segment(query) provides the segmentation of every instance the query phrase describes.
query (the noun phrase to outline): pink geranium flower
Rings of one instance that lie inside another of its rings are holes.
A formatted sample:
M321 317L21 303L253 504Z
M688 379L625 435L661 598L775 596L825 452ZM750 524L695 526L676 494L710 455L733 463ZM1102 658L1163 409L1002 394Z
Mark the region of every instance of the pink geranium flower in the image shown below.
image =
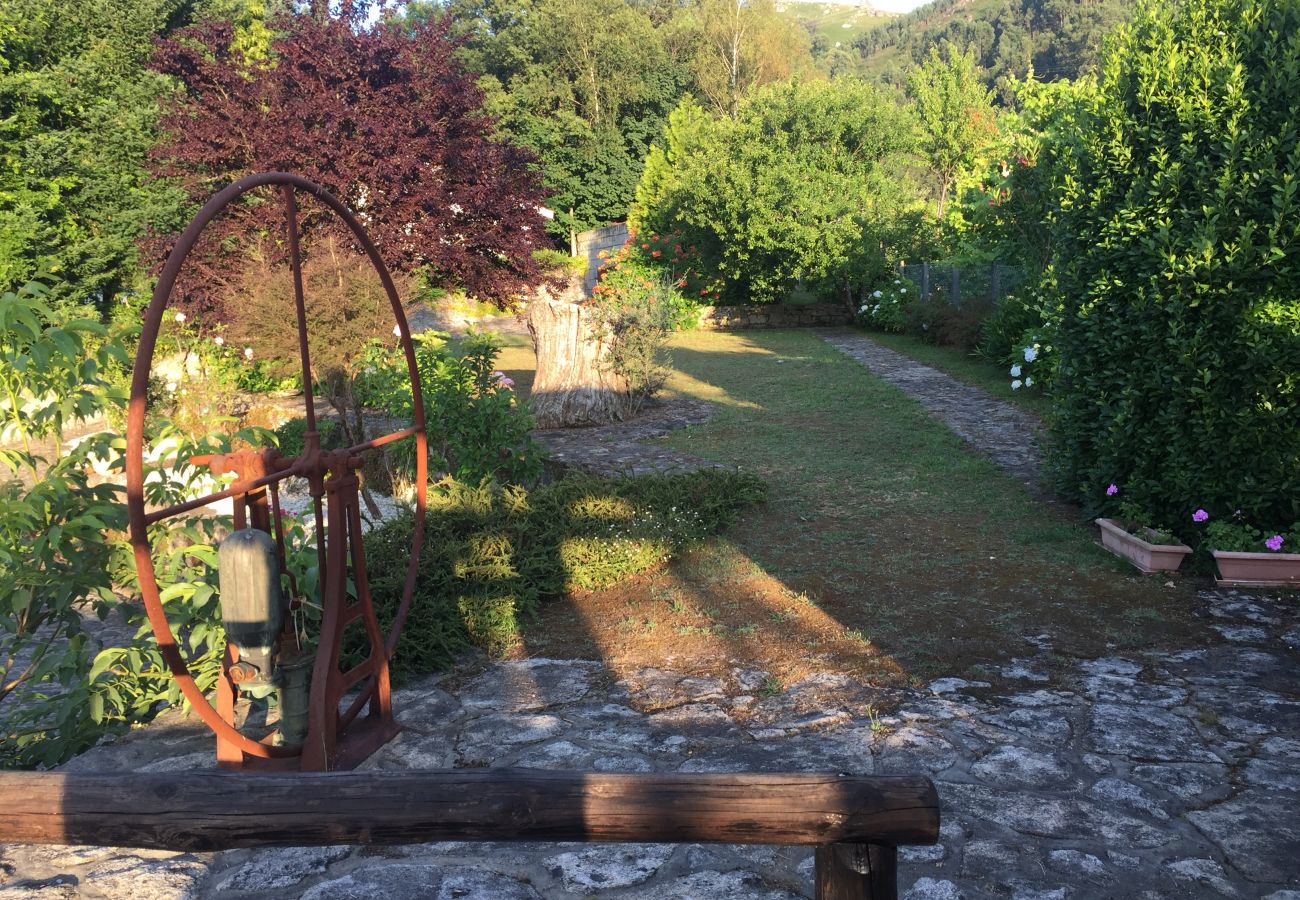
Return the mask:
M1106 496L1113 496L1119 492L1119 488L1115 483L1111 483L1106 490Z
M1285 539L1279 534L1276 534L1265 541L1265 545L1270 551L1277 552L1281 550Z
M1203 509L1197 509L1192 516L1193 521L1199 523L1207 521L1209 518L1209 514Z

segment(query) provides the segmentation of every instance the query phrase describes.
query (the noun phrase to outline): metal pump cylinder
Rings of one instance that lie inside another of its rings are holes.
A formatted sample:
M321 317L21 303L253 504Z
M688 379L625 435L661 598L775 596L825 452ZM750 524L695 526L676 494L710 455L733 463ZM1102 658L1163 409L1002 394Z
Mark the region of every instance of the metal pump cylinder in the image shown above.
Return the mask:
M228 674L242 691L259 695L279 683L277 660L279 637L286 614L275 544L270 535L258 529L245 528L233 532L220 543L218 554L220 600L223 622L227 638L239 650L239 659Z

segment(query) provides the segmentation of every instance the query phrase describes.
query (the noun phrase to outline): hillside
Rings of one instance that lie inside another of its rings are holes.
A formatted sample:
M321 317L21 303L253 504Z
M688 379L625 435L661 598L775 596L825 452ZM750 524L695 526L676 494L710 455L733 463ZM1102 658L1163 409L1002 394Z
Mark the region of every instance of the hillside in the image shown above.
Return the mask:
M1031 68L1044 79L1073 78L1094 66L1103 36L1127 16L1130 5L1118 0L935 0L912 12L895 18L855 39L851 48L854 73L891 82L901 81L907 68L923 59L931 46L941 46L946 42L960 48L972 46L991 86L1003 89L1010 76L1021 77Z
M776 5L781 18L807 31L810 37L812 54L823 68L839 70L851 69L854 63L854 45L867 35L897 20L900 15L876 10L867 3L841 2L806 2L802 0L783 0Z

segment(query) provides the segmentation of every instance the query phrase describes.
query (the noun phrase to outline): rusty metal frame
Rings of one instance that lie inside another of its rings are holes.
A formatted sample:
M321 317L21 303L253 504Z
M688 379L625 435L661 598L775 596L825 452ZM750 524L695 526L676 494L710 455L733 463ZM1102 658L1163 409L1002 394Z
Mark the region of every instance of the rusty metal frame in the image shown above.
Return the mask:
M166 261L146 313L134 365L127 421L126 469L129 534L146 612L161 651L185 698L217 737L219 763L235 767L262 767L314 771L353 767L399 731L392 713L388 665L410 612L423 541L427 498L427 443L424 407L410 330L395 285L375 245L350 210L322 187L294 173L272 172L245 176L212 196L183 231ZM304 453L287 459L273 449L244 451L188 462L208 465L214 472L235 473L237 481L223 490L159 510L147 510L144 497L143 436L149 378L162 319L183 265L206 227L228 206L251 190L266 186L280 186L288 234L307 421ZM234 726L233 709L238 687L228 674L238 655L233 645L227 648L215 707L199 688L180 649L161 602L148 531L150 525L229 497L235 499L236 519L282 537L267 508L267 489L278 512L277 484L288 477L306 478L313 498L323 617L311 689L307 738L302 745L278 746L246 736ZM379 274L393 312L411 380L413 426L340 451L322 452L316 425L298 230L297 190L310 195L333 211L348 227ZM387 635L381 633L371 601L362 545L356 471L363 452L409 436L416 440L416 508L412 547L399 607ZM338 659L344 629L358 621L363 623L371 649L367 660L348 672L339 672ZM347 605L348 562L352 563L358 602ZM360 685L361 691L340 714L343 696ZM368 705L370 713L358 720L361 710Z

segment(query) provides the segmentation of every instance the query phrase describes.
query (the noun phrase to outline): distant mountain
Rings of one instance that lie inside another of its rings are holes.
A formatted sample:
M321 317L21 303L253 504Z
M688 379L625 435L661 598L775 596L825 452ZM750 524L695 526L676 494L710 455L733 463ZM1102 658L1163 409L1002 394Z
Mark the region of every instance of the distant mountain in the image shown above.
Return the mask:
M912 12L892 19L854 39L851 50L852 72L893 82L904 80L906 70L926 57L930 46L942 46L945 42L959 49L972 46L991 86L1002 89L1010 76L1023 77L1032 64L1035 75L1048 80L1075 77L1095 65L1103 36L1126 17L1132 4L1123 0L934 0Z
M826 67L831 58L841 58L842 65L851 66L853 61L851 55L854 44L865 35L898 19L898 14L876 10L870 3L853 0L778 0L777 9L782 18L806 30L810 37L812 54Z

